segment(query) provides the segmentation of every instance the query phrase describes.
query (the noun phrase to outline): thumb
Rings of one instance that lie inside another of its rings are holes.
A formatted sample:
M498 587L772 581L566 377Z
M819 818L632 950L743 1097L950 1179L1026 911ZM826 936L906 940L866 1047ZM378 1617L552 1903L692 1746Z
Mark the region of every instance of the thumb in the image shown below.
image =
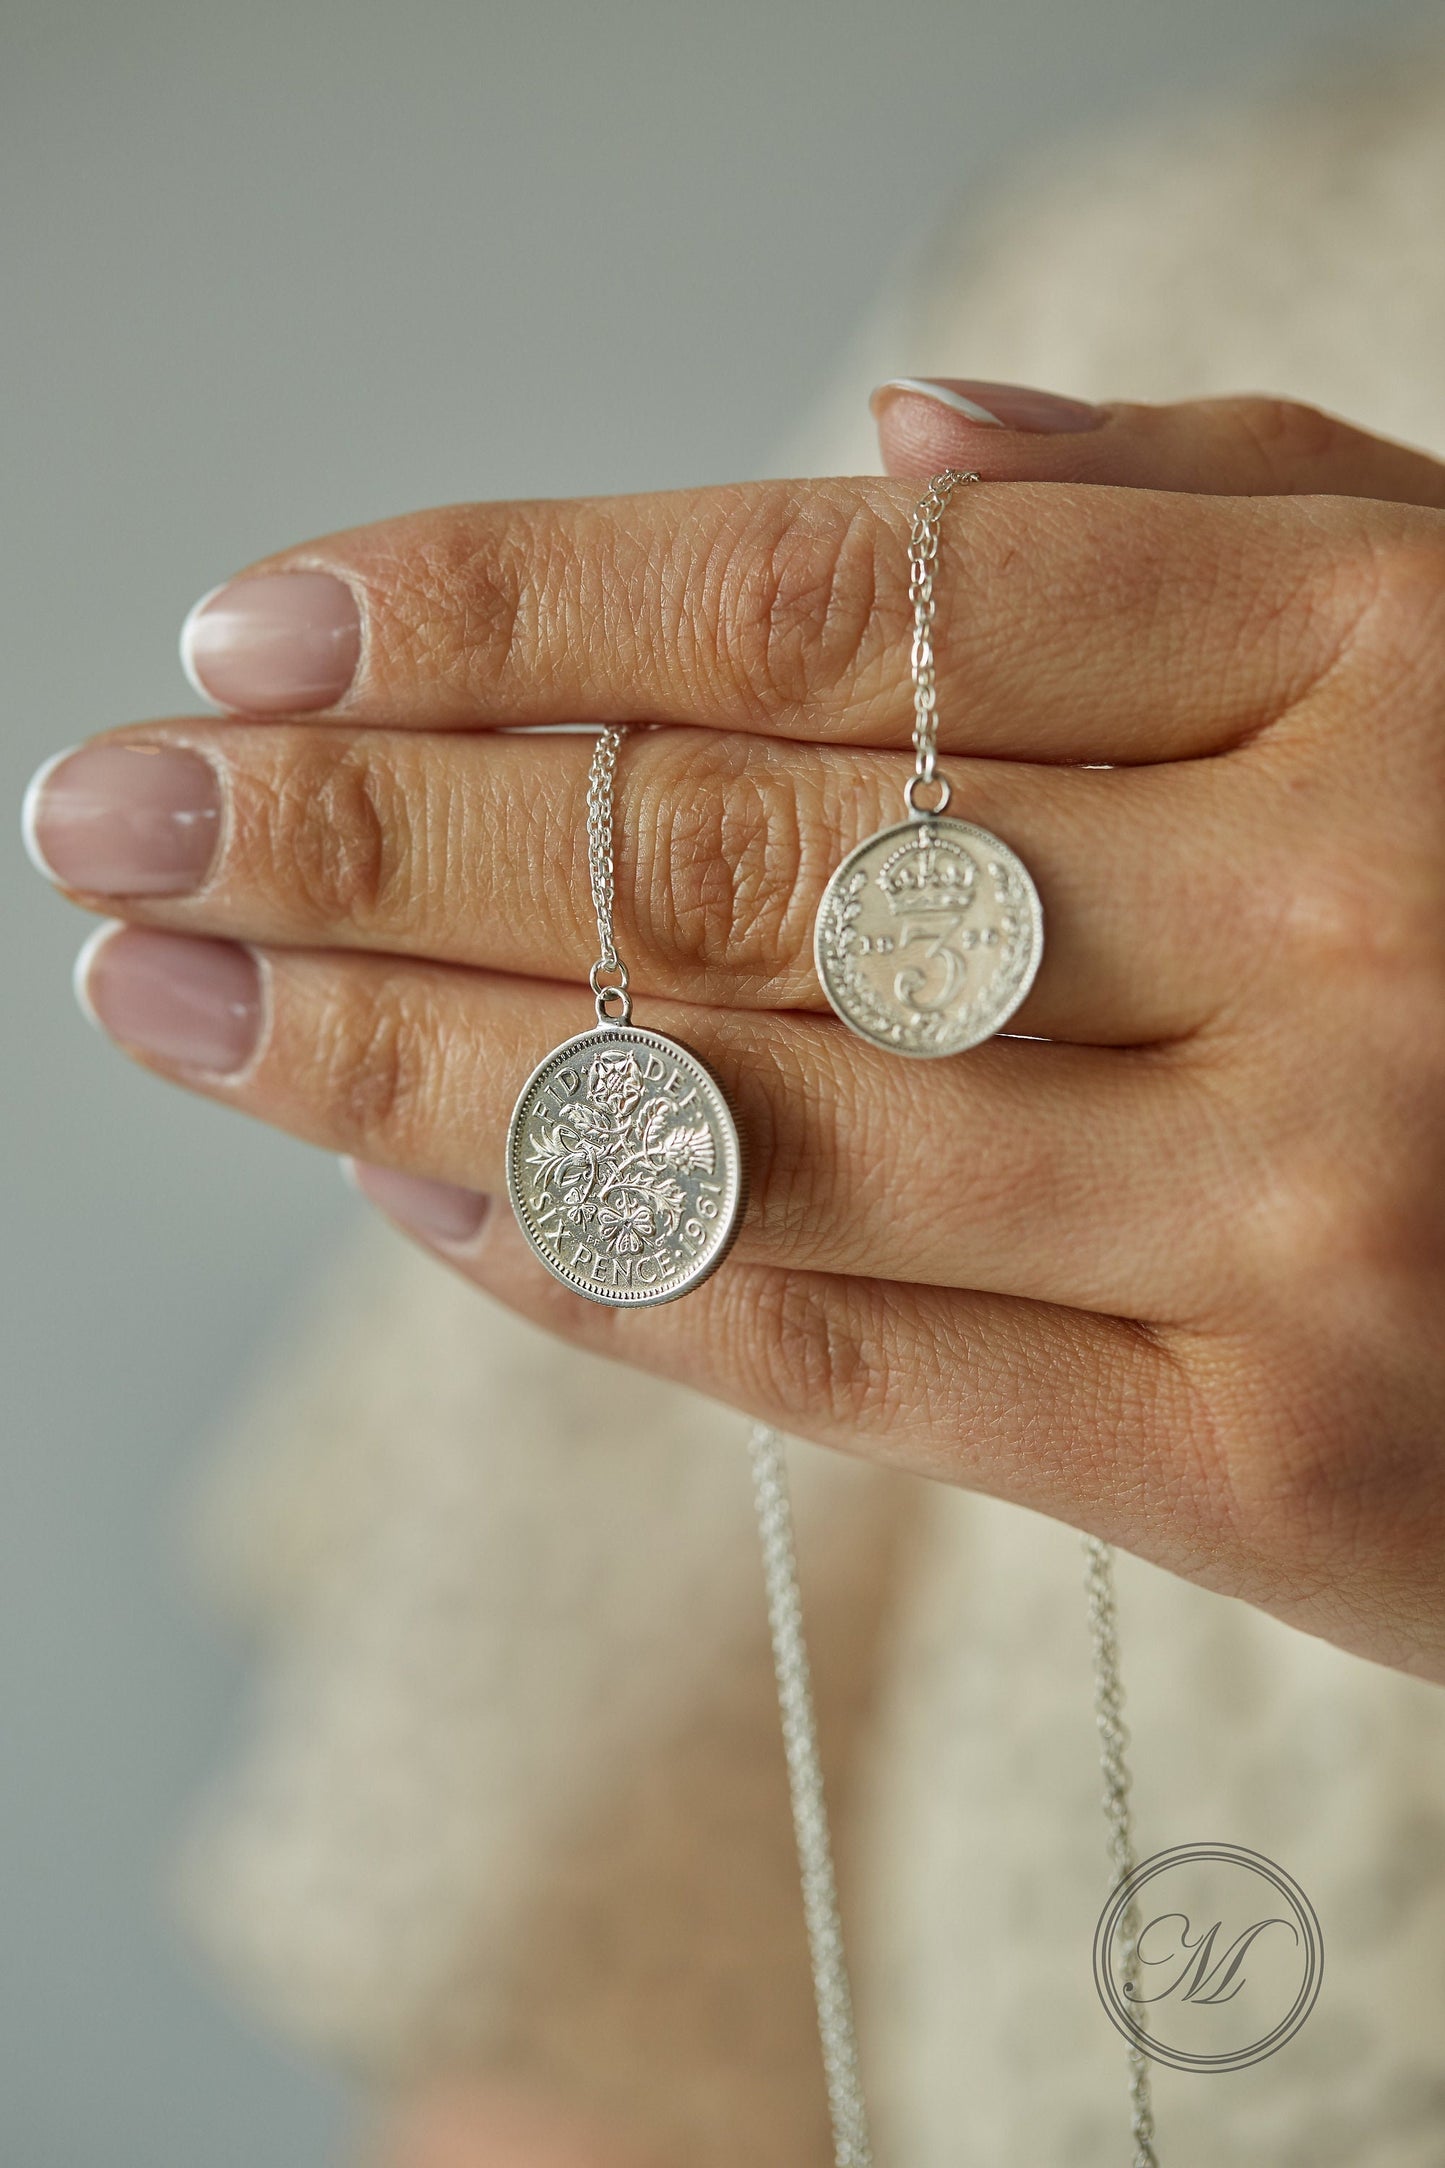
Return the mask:
M975 469L987 480L1050 480L1225 495L1328 494L1445 508L1445 466L1428 455L1357 428L1312 406L1270 396L1250 395L1158 406L1118 403L1093 406L1024 387L959 379L896 379L879 387L872 399L886 472L902 477L927 477L949 466Z

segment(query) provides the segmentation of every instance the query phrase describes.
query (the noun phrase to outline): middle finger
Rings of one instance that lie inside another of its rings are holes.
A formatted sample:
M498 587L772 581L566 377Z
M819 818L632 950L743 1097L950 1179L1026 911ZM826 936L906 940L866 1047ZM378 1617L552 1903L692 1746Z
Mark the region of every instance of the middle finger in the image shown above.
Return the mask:
M583 979L596 953L583 820L591 736L469 735L186 722L122 733L75 754L47 776L31 823L39 855L72 892L146 923L276 945L362 948L537 977ZM950 761L955 812L1000 834L1022 854L1042 892L1048 929L1042 971L1015 1027L1023 1032L1103 1045L1155 1043L1195 1032L1236 995L1242 977L1229 927L1262 808L1257 788L1241 798L1233 763L1215 760L1103 772L994 760ZM617 843L620 934L636 989L689 1002L767 1009L824 1009L812 959L813 920L829 873L864 836L901 818L909 759L896 753L773 743L759 738L662 728L637 733L626 747ZM208 833L198 831L195 805L208 797L215 811ZM165 853L195 845L187 877ZM1227 820L1231 850L1217 847Z

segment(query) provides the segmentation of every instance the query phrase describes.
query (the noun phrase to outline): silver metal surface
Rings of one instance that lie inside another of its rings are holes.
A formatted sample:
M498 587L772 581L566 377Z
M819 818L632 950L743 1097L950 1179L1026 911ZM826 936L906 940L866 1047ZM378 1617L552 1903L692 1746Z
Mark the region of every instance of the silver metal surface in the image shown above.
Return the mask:
M1084 1535L1085 1582L1092 1655L1095 1709L1100 1742L1100 1760L1112 1890L1133 1873L1136 1863L1130 1799L1131 1781L1127 1757L1130 1736L1123 1718L1124 1698L1118 1648L1117 1611L1111 1547L1096 1537ZM1131 2043L1128 2049L1129 2093L1134 2148L1131 2168L1158 2168L1149 2063L1141 2050ZM1139 1917L1132 1904L1122 1916L1120 1944L1125 1981L1136 1978ZM1135 2017L1142 2023L1144 2012L1139 2005Z
M527 1079L514 1108L506 1148L507 1187L517 1221L534 1252L559 1281L592 1300L612 1306L641 1306L670 1301L694 1288L716 1268L732 1243L745 1202L745 1165L739 1133L721 1088L701 1060L674 1041L632 1025L628 972L615 946L613 808L621 730L609 727L599 732L590 770L586 812L590 887L598 926L599 954L589 974L599 1025L550 1052Z
M736 1233L745 1199L745 1176L740 1137L722 1090L701 1061L675 1041L629 1024L605 1023L550 1052L522 1088L509 1129L506 1160L510 1200L523 1233L542 1262L563 1283L600 1304L639 1306L672 1300L698 1285L720 1264Z
M599 732L590 769L587 803L587 833L590 886L599 935L599 956L588 977L596 1001L599 1021L628 1022L632 1013L627 971L617 955L614 936L615 858L613 841L615 778L623 731L610 725Z
M1034 981L1043 952L1043 911L1031 877L1019 857L996 837L970 823L922 814L871 836L845 859L828 883L815 925L815 963L821 986L836 1013L858 1034L896 1053L922 1058L952 1055L979 1044L999 1031L1017 1011Z
M914 709L913 741L916 755L916 776L919 782L932 782L935 774L937 744L936 679L933 634L936 612L934 573L939 549L943 514L956 487L979 482L978 472L947 469L934 477L913 515L909 547L910 585L909 596L915 617L911 657Z
M915 767L904 792L908 822L879 832L859 845L832 875L815 920L815 964L822 989L835 1012L860 1036L891 1051L917 1058L947 1057L978 1045L1001 1030L1023 1002L1036 975L1043 953L1043 914L1037 890L1022 860L1005 842L972 824L944 818L952 793L948 779L938 772L934 578L943 513L956 487L979 481L977 473L947 470L935 477L914 512L909 547Z
M770 1627L823 2060L834 2143L835 2168L871 2168L872 2155L861 2084L850 1986L845 1956L798 1579L792 1516L782 1441L770 1425L754 1424L750 1440L755 1502L762 1548Z
M774 1660L836 2168L871 2168L872 2155L862 2088L851 1990L846 1963L805 1634L783 1442L773 1427L758 1422L751 1430L750 1449ZM1099 1729L1111 1888L1132 1871L1135 1863L1111 1549L1096 1537L1083 1538L1095 1705ZM1158 2168L1148 2060L1132 2045L1128 2057L1132 2168ZM1125 1915L1126 1932L1137 1936L1137 1920Z

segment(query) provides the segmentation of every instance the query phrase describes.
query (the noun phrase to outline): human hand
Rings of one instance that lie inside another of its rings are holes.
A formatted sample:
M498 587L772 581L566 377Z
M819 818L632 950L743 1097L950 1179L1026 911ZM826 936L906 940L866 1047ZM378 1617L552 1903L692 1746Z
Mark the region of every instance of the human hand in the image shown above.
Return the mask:
M1445 1679L1445 1335L1441 1331L1445 1044L1445 732L1445 470L1278 401L1102 411L1057 430L999 428L905 393L883 403L889 463L911 475L962 462L986 476L949 510L938 581L941 741L957 810L1015 845L1043 893L1048 947L1013 1037L936 1064L905 1063L860 1042L828 1013L811 967L812 917L832 866L897 810L910 766L906 533L917 486L895 480L770 484L602 502L451 507L328 538L257 566L193 619L190 655L208 692L256 720L184 719L115 732L54 768L29 803L34 846L76 901L120 915L86 954L82 991L98 1023L155 1071L363 1163L361 1186L430 1249L508 1305L569 1338L826 1441L1045 1510L1379 1660ZM593 933L582 830L588 739L495 734L498 725L652 722L627 742L618 786L619 936L644 1022L690 1044L723 1080L751 1148L752 1202L730 1262L678 1305L617 1313L574 1298L536 1264L496 1193L511 1102L540 1055L586 1025Z
M663 2168L661 2155L641 2140L603 2129L595 2119L522 2090L490 2080L457 2078L422 2088L397 2108L366 2157L366 2168Z

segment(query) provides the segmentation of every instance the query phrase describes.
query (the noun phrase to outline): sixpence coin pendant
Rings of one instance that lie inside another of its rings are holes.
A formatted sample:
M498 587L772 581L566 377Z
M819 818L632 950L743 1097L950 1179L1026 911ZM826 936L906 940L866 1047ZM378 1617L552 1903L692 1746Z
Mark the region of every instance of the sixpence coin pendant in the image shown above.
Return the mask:
M745 1170L740 1136L722 1089L699 1058L670 1038L632 1025L627 973L613 943L613 788L621 731L600 732L589 781L588 818L589 862L601 953L589 976L597 1007L598 1027L561 1044L538 1065L522 1088L509 1127L506 1155L509 1196L523 1234L548 1271L575 1292L604 1305L636 1307L674 1300L699 1284L720 1264L735 1236L745 1200Z
M949 470L934 479L915 513L910 541L910 594L915 622L912 658L916 767L904 793L908 818L867 838L838 866L825 891L815 925L815 962L822 989L837 1015L859 1035L893 1052L922 1059L950 1055L978 1045L1002 1029L1026 999L1043 953L1043 914L1035 884L1021 859L1005 842L978 826L945 816L951 793L947 779L937 772L936 684L932 637L935 609L933 585L941 516L954 487L979 477Z

